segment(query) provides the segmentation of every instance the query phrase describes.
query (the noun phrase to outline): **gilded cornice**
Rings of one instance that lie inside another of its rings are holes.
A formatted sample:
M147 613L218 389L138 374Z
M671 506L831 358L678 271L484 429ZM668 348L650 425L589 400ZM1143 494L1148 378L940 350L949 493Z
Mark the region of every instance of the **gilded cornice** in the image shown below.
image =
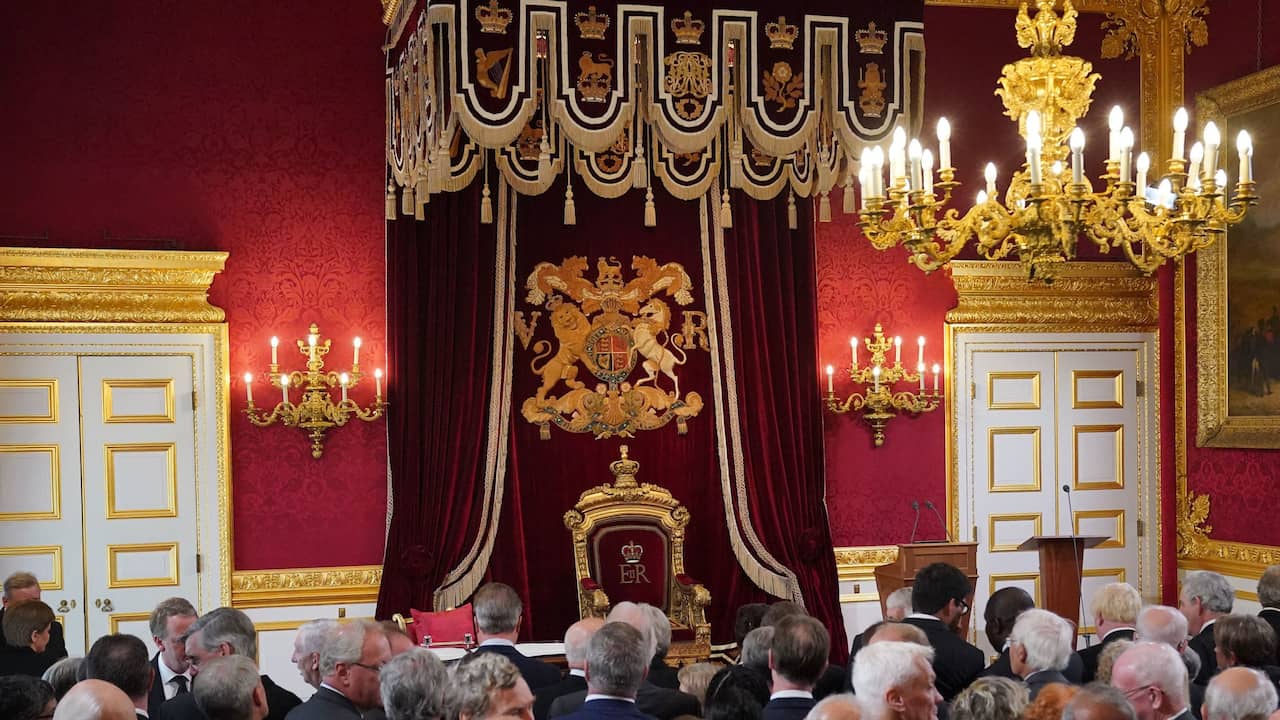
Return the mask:
M1245 578L1257 578L1270 565L1280 564L1280 548L1237 542L1208 539L1197 557L1179 559L1179 568L1191 570L1211 570L1226 575Z
M933 6L971 8L1016 10L1028 0L926 0L926 6ZM1116 3L1112 0L1075 0L1073 5L1077 11L1084 13L1104 13L1111 12Z
M226 252L197 252L0 248L0 322L87 322L200 323L224 321L224 311L208 303L208 291L215 275L225 269Z
M898 548L895 544L890 546L874 546L840 547L834 549L838 580L845 581L867 580L872 578L875 567L895 562L898 555Z
M1097 331L1150 330L1158 327L1157 279L1143 276L1126 263L1096 262L1067 262L1053 284L1028 283L1020 265L995 261L955 261L951 264L953 281L959 297L957 307L946 314L946 321L951 324L1022 324L1042 326L1085 326Z
M382 567L378 565L322 568L304 568L250 571L234 571L231 581L231 605L238 608L280 607L307 605L376 602L382 576Z

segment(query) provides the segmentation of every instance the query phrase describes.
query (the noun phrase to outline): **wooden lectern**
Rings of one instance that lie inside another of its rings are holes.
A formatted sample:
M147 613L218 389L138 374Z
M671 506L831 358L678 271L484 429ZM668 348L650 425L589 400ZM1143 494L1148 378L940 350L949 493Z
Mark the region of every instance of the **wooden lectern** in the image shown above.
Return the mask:
M1043 594L1041 607L1054 613L1076 625L1081 612L1081 569L1083 565L1083 550L1097 546L1109 538L1100 536L1059 535L1055 536L1039 535L1030 538L1018 546L1017 550L1038 550L1039 555Z
M886 609L886 599L893 592L901 588L912 586L917 571L935 562L945 562L958 568L969 578L971 591L965 600L971 609L963 618L958 633L962 637L968 637L970 617L972 613L973 593L978 577L976 559L977 543L947 542L903 544L898 546L898 556L895 562L876 567L874 571L883 616Z

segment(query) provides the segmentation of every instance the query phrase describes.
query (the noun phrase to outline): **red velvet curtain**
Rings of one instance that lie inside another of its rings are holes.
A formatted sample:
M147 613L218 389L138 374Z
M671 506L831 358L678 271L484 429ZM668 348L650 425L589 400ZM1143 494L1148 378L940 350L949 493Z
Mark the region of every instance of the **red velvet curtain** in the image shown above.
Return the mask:
M495 226L479 224L478 183L463 191L432 196L423 222L405 215L387 225L387 285L389 365L389 448L394 506L376 615L383 617L412 608L432 610L432 593L470 549L480 523L488 403L494 327Z

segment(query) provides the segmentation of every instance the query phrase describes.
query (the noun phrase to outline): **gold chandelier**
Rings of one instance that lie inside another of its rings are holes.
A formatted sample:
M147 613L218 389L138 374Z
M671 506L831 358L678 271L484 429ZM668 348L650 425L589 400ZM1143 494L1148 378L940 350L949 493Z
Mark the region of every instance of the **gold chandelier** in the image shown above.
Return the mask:
M1099 75L1081 58L1063 55L1062 48L1073 42L1077 15L1069 0L1065 0L1061 19L1054 10L1054 0L1036 0L1037 12L1033 20L1022 2L1015 24L1018 45L1031 49L1031 56L1004 67L997 92L1026 142L1026 163L1013 176L1001 201L994 164L986 165L986 187L963 217L957 208L946 208L957 185L950 155L950 128L945 118L938 120L938 182L934 182L932 153L897 129L887 155L889 186L885 189L885 152L879 147L863 149L859 178L862 190L859 227L878 250L904 245L912 263L928 273L946 265L973 239L977 252L992 261L1015 256L1031 278L1051 283L1061 265L1075 256L1077 239L1084 234L1106 253L1117 247L1143 273L1150 274L1169 259L1178 260L1215 242L1257 202L1251 168L1252 144L1246 131L1238 136L1239 172L1233 196L1227 201L1227 175L1218 165L1221 136L1212 121L1204 126L1202 138L1184 155L1187 114L1182 108L1175 115L1172 153L1160 178L1148 176L1154 162L1145 152L1133 158L1134 137L1118 107L1111 110L1109 153L1098 191L1083 172L1084 133L1075 125L1088 111Z

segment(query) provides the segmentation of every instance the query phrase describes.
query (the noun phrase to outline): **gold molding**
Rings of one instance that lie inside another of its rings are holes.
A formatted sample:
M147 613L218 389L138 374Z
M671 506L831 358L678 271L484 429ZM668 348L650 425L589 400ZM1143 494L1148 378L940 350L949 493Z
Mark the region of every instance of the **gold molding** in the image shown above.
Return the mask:
M1158 327L1157 278L1143 276L1128 263L1098 262L1069 262L1064 265L1053 284L1028 283L1023 269L1016 263L993 261L952 261L952 277L958 296L958 306L946 314L946 322L953 324L1012 324L1046 326L1071 325L1085 326L1096 332L1110 332L1127 330L1148 331Z
M1107 424L1089 425L1072 425L1073 478L1073 490L1083 491L1100 490L1122 490L1126 485L1124 428L1124 424ZM1089 482L1082 482L1080 478L1080 438L1082 434L1102 434L1110 432L1115 448L1113 473L1114 477L1111 481Z
M22 379L10 379L0 380L0 389L41 388L46 391L49 410L43 415L8 415L0 414L0 424L55 424L59 423L58 382L56 378L41 379L29 378Z
M231 581L231 606L238 608L288 607L301 605L346 604L376 602L382 578L382 567L377 565L318 568L297 568L232 572Z
M1043 514L1039 512L1032 512L1028 513L992 513L988 515L988 553L1015 552L1020 550L1020 542L1009 544L1004 543L998 544L995 541L997 523L1004 522L1032 522L1033 526L1032 536L1038 536L1042 534L1042 520Z
M926 0L925 5L930 6L968 8L977 9L999 9L1016 10L1027 0ZM1076 0L1073 4L1077 12L1099 14L1113 12L1114 4L1113 0Z
M115 634L120 632L120 624L126 622L149 622L151 612L132 612L128 613L111 613L108 620L110 633Z
M145 588L175 586L180 585L179 542L169 542L107 545L108 589L126 588ZM156 553L167 552L169 572L167 576L128 578L120 578L118 556L122 554L141 553Z
M47 546L11 546L0 548L0 556L19 557L26 555L48 555L52 557L52 567L53 577L47 579L37 577L39 584L43 592L63 590L63 582L62 545L49 545Z
M120 519L178 518L177 455L175 442L162 442L160 443L132 443L104 444L104 465L106 481L106 518L111 520ZM129 510L121 510L117 508L116 497L116 479L115 462L117 453L136 453L138 452L162 452L166 453L165 464L165 473L166 502L163 508L145 508Z
M1116 532L1114 536L1093 547L1097 549L1116 548L1126 548L1125 510L1121 508L1099 509L1074 511L1072 518L1072 525L1074 534L1081 535L1080 524L1082 520L1113 519Z
M101 381L103 424L132 423L173 423L176 419L173 378L151 379L124 379L106 378ZM156 415L127 415L114 413L114 392L118 389L161 389L164 393L165 413Z
M1041 426L1010 426L1008 427L991 427L987 428L988 458L988 493L1023 492L1038 492L1042 489L1041 449ZM1000 436L1029 436L1032 441L1032 455L1034 459L1031 471L1033 479L1031 483L1003 485L997 485L995 474L995 437Z
M987 374L987 406L988 410L1005 409L1024 409L1037 410L1041 409L1041 400L1040 371L994 371ZM1009 402L996 402L995 397L995 383L1001 381L1032 380L1032 400L1028 402L1013 401Z
M0 321L27 322L223 322L224 311L208 303L208 289L215 275L223 271L228 253L214 252L48 249L4 247L0 249Z
M1041 575L1039 571L1030 572L989 573L989 587L988 596L995 593L997 589L997 582L1020 581L1024 581L1029 580L1033 581L1033 586L1034 590L1033 594L1036 606L1040 607L1043 606L1041 587Z
M50 507L49 511L23 512L0 512L0 522L16 521L60 520L62 516L61 509L61 472L60 445L56 444L0 445L0 454L9 453L45 453L49 458L50 474L48 478L50 485Z
M1211 570L1229 576L1251 579L1257 579L1268 566L1280 563L1280 548L1276 547L1229 541L1215 540L1205 536L1197 556L1180 556L1177 567L1188 570ZM1182 538L1179 534L1180 550Z
M855 546L834 548L838 583L855 583L855 592L848 594L840 594L839 603L878 602L880 596L875 582L874 571L876 567L895 562L898 555L898 545L887 546ZM870 591L860 588L863 583L870 583Z
M1124 405L1123 382L1123 370L1100 370L1072 369L1071 374L1071 395L1072 409L1123 409ZM1113 400L1079 400L1079 380L1106 380L1113 380Z

